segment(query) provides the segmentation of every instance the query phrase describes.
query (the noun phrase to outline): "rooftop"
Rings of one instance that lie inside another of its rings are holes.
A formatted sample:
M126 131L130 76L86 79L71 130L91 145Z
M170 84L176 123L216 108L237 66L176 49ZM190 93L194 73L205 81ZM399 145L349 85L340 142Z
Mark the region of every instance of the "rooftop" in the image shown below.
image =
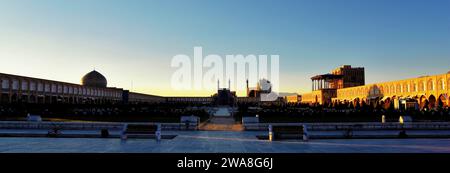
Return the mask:
M321 74L323 75L318 75L311 77L311 80L315 80L328 79L340 79L344 76L343 75L327 74Z

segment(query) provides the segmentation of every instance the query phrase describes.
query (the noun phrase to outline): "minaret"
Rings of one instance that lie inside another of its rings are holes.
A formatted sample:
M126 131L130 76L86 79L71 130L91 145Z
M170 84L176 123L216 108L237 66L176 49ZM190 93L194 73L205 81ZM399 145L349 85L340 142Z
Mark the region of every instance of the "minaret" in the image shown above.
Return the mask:
M247 98L249 95L249 82L247 78L246 83Z
M231 80L229 78L229 89L231 92Z
M220 84L218 79L217 84L217 90L220 90Z

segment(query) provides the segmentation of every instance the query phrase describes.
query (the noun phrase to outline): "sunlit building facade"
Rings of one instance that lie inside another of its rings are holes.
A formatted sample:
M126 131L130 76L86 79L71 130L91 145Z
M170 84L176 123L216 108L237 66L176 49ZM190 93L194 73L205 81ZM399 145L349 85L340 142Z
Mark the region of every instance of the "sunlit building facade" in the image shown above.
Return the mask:
M312 78L313 82L313 92L302 94L302 103L326 105L336 105L340 104L356 106L362 106L366 105L375 107L394 108L398 109L402 107L415 107L415 109L432 109L440 107L448 107L449 99L448 92L449 94L450 73L429 76L386 82L364 85L364 78L360 75L364 75L363 68L358 68L351 70L351 66L344 66L332 71L333 78L342 78L337 80L332 80L337 84L323 84L323 81L329 80L330 76L317 75ZM322 82L315 82L318 80Z

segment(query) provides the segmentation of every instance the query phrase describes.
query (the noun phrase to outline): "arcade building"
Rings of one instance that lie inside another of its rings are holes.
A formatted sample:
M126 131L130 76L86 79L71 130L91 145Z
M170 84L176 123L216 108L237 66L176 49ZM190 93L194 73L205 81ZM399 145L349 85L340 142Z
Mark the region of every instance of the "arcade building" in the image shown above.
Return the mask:
M230 88L218 88L217 93L209 97L166 97L141 93L133 92L121 88L109 87L106 77L96 70L94 70L84 75L81 79L81 84L77 84L51 80L0 73L0 82L1 90L0 103L5 104L27 103L46 104L62 103L67 104L96 104L115 103L126 104L149 103L186 103L210 105L235 105L239 103L256 103L260 101L259 96L262 91L259 85L256 88L250 89L247 84L247 97L238 97L235 91L231 91Z
M29 103L48 104L57 103L80 104L91 104L114 103L127 103L150 102L162 102L166 100L163 97L139 93L131 92L122 88L108 87L106 78L98 72L94 70L83 76L81 80L81 84L76 84L64 82L28 77L1 73L0 74L1 94L0 101L2 103Z
M365 84L364 80L364 68L360 67L354 68L347 64L332 71L331 74L318 75L311 78L312 82L312 92L303 94L301 102L313 105L326 105L330 106L343 104L355 107L358 106L364 106L381 107L387 109L413 109L417 110L442 108L446 108L450 102L449 94L450 72L443 74L434 75L400 80L370 84Z

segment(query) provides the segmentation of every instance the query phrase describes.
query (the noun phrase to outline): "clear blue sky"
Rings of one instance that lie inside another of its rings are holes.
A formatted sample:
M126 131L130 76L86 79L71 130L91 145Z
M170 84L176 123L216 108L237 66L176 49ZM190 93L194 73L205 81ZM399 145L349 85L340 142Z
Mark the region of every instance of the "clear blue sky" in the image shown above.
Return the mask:
M109 86L120 87L148 93L164 95L178 95L182 93L170 90L170 78L175 69L170 68L171 57L178 54L193 55L193 46L203 46L204 54L280 54L281 90L289 92L306 92L310 90L310 76L320 73L325 73L342 64L366 67L366 83L370 83L415 77L423 75L445 73L450 70L450 0L285 0L281 1L269 0L96 0L0 0L0 72L16 74L78 83L82 75L95 68L108 78ZM189 93L193 95L210 95L210 90Z

